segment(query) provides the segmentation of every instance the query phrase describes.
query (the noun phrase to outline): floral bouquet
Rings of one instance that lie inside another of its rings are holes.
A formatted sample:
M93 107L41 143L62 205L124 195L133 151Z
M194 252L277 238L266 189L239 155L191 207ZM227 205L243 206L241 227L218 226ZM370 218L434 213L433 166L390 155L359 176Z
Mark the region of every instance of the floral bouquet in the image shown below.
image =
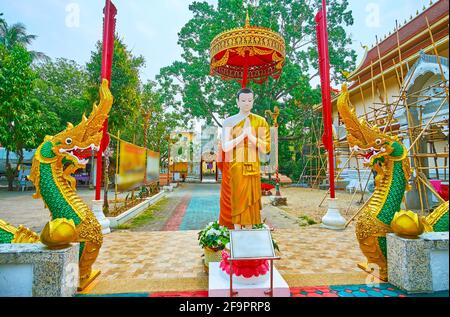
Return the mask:
M199 245L203 248L209 248L215 251L219 251L225 249L226 245L230 242L230 236L228 228L221 226L217 221L209 223L202 231L201 230L198 234Z
M230 241L230 234L228 228L220 225L217 220L216 222L211 222L202 230L198 234L199 245L203 248L208 248L214 251L220 251L226 248L227 245ZM253 225L252 229L263 229L272 230L267 224L263 223L257 225ZM280 251L276 240L272 238L275 250Z

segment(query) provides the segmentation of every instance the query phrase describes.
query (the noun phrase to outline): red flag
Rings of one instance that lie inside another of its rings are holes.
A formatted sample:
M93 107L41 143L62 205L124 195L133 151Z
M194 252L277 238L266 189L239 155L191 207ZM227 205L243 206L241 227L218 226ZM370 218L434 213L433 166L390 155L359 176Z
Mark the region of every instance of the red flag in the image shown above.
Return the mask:
M103 37L102 60L102 70L101 75L102 79L107 79L111 83L112 64L114 48L114 37L115 31L116 21L115 17L117 13L117 9L111 1L112 0L106 0L104 11Z
M324 132L322 139L324 145L328 153L330 184L330 197L335 199L334 176L334 158L332 126L331 92L330 81L330 65L328 47L328 34L327 29L326 6L326 1L322 0L322 7L317 14L315 18L318 44L319 60L322 95L322 104L324 127Z
M111 85L112 65L114 49L114 38L116 21L115 17L117 13L117 10L111 0L106 0L105 2L103 28L102 62L101 79L107 79L109 83L109 87ZM96 184L96 190L95 199L100 201L100 194L102 175L102 154L108 145L110 140L110 138L107 132L108 128L108 120L106 120L103 127L103 135L99 150L97 154Z

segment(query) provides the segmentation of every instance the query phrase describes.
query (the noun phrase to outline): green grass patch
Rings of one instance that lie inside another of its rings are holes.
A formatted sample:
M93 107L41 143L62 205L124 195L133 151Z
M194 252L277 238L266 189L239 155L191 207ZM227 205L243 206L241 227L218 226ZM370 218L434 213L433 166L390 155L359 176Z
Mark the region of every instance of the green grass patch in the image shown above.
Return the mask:
M127 230L131 228L131 224L127 223L122 224L118 225L116 229L119 230Z
M299 216L299 221L298 221L300 226L303 227L316 224L318 223L313 219L309 217L306 215L301 215L303 216Z
M125 226L128 227L123 229L131 229L139 227L145 225L153 220L155 220L155 213L160 210L167 204L168 200L166 197L164 197L154 205L150 206L141 214L123 225L121 226Z

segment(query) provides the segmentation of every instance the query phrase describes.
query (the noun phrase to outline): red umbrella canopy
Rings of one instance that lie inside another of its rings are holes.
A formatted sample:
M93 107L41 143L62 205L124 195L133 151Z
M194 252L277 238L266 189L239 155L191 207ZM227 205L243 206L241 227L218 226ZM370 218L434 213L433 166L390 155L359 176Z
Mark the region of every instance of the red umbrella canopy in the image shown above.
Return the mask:
M237 28L226 31L220 34L214 38L211 44L210 54L211 58L211 75L219 75L222 79L229 80L239 80L244 88L248 81L252 80L256 83L262 83L270 77L278 79L281 74L285 59L285 42L283 37L279 34L267 28L254 26L250 26L248 14L244 28Z

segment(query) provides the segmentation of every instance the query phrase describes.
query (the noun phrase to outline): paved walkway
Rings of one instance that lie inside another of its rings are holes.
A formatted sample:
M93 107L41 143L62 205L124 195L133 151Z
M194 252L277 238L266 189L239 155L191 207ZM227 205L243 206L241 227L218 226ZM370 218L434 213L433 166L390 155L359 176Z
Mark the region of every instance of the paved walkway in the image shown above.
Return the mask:
M106 236L98 259L95 265L95 269L99 269L103 272L87 292L95 294L127 293L134 292L189 291L208 290L208 275L205 273L202 258L203 253L197 242L197 230L181 231L142 232L138 234L128 231L114 232ZM291 287L327 285L365 284L367 275L357 268L356 264L364 260L354 236L354 228L350 227L346 230L341 232L329 231L316 226L304 228L275 230L274 237L280 246L282 259L275 264L277 268Z
M42 199L33 199L32 195L36 192L34 191L17 192L17 191L12 192L2 189L0 192L0 219L1 219L15 226L23 225L36 232L40 232L44 227L46 223L50 220L49 210L44 207L44 203ZM77 191L78 194L88 206L91 206L95 196L95 190L91 190L86 188L82 188ZM109 193L109 199L113 198L114 193ZM119 197L123 197L127 194L119 195ZM101 197L103 197L103 190L101 193Z
M116 231L106 236L98 259L95 266L102 271L101 275L86 292L92 294L132 293L141 292L162 292L203 291L208 289L208 276L203 267L203 251L198 244L197 232L208 223L218 219L220 204L220 184L182 184L180 188L169 194L165 202L148 223L132 230ZM273 235L280 247L282 260L276 262L276 267L291 287L326 285L342 285L350 282L357 284L365 283L367 275L357 268L356 264L364 260L354 236L354 228L350 227L345 231L339 232L322 229L318 226L300 227L296 219L278 208L266 204L262 212L262 218L275 228Z
M183 184L173 192L168 195L165 201L158 209L154 211L154 216L145 224L130 230L141 232L144 231L167 231L200 230L205 227L208 223L215 221L219 218L220 206L220 184L208 183L204 184ZM293 229L299 227L297 219L282 210L267 203L263 205L262 218L266 223L275 228L280 229Z

